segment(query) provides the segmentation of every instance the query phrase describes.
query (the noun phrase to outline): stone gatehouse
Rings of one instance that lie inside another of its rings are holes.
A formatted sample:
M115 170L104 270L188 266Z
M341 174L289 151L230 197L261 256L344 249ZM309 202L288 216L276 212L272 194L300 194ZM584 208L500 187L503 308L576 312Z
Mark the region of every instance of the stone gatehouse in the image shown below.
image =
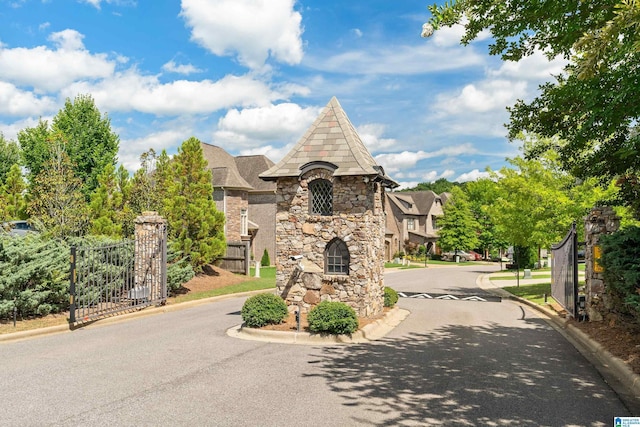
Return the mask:
M260 175L262 179L276 182L276 284L278 292L293 310L298 306L304 313L323 300L345 302L354 308L360 317L379 314L383 309L385 230L384 190L398 185L386 175L367 150L335 96L296 145L279 163Z

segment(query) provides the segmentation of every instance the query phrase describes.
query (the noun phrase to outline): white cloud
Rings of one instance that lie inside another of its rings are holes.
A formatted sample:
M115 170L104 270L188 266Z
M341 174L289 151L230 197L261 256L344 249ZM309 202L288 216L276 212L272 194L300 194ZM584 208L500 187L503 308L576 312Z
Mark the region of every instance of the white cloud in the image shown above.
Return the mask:
M303 108L296 104L290 103L283 103L255 108L249 108L241 110L235 109L229 110L226 115L218 120L218 128L213 137L217 144L222 143L231 143L247 147L269 141L285 141L299 138L313 122L321 110L317 107L311 107Z
M459 45L465 33L465 29L464 25L469 21L465 17L460 24L456 24L450 27L442 27L433 33L435 34L427 40L432 40L435 45L441 47L450 47ZM472 43L479 42L488 39L491 35L490 31L482 30Z
M415 75L438 71L443 71L481 65L486 61L471 48L454 47L445 52L440 48L425 44L417 46L413 45L393 46L382 47L378 46L373 47L369 50L353 50L330 56L307 56L304 61L305 65L318 70L351 74L362 74L367 75L372 74Z
M20 90L15 86L10 83L0 81L0 115L18 116L22 117L32 115L39 116L56 110L58 106L55 100L46 96L38 97L35 93Z
M45 117L44 116L40 118L36 117L28 117L15 122L9 123L4 123L0 122L0 131L6 139L17 141L17 136L20 131L24 129L29 127L33 127L37 126L39 119L51 123L53 117L49 116Z
M31 86L37 91L54 92L77 80L105 78L113 74L116 65L103 54L91 54L84 47L82 43L83 36L76 31L67 29L63 31L51 34L50 39L56 46L55 50L42 46L31 48L9 48L5 46L0 46L0 79L13 83L19 86Z
M97 9L100 9L100 7L102 0L77 0L80 2L89 4L93 6Z
M279 148L269 145L253 148L248 149L244 149L240 151L240 155L263 155L271 160L276 163L280 161L293 147L295 143L291 143L283 146Z
M76 82L62 91L64 96L73 97L79 93L91 93L99 107L107 111L137 111L159 115L173 115L206 113L239 105L247 106L265 105L276 99L283 99L301 88L293 86L287 86L275 91L265 83L250 76L235 76L229 75L217 81L204 80L198 81L177 80L162 85L157 76L146 76L139 74L137 70L132 68L124 72L116 73L113 77L105 79L95 84L88 82Z
M301 35L302 30L300 13L294 11L295 0L218 0L214 2L203 0L182 0L182 8L180 14L185 20L187 25L191 30L191 39L218 56L237 54L238 62L253 69L260 68L270 56L278 61L294 65L301 61L303 54Z
M472 135L478 137L505 138L507 132L503 124L508 122L509 116L506 108L515 104L518 99L528 100L535 96L539 84L552 79L552 75L561 73L566 62L562 59L549 60L540 52L536 52L518 62L496 61L492 68L486 68L484 77L457 89L436 95L426 118L428 123L433 123L444 135Z
M84 50L83 38L85 36L74 30L68 29L59 32L55 32L50 35L49 40L53 42L57 46L59 50L65 51Z
M405 169L415 167L418 161L436 157L453 157L461 155L469 155L478 152L472 145L467 143L462 145L447 147L431 152L426 152L421 150L416 152L405 151L400 153L382 154L375 156L375 160L384 167L385 171L390 172L396 172Z
M359 29L357 28L353 28L352 31L356 38L361 38L363 36L363 32Z
M480 171L477 169L475 169L471 171L460 175L454 180L457 182L463 183L461 182L475 181L481 178L487 178L491 175L488 172L484 171Z
M365 145L371 152L376 152L380 150L394 146L397 142L397 140L390 138L381 138L385 131L385 125L377 123L369 123L357 127L357 131Z
M203 71L191 64L177 64L172 60L163 65L162 68L164 71L181 74L188 75L194 73L198 73Z
M515 82L507 80L487 80L474 84L466 85L458 94L442 94L437 97L434 109L442 113L451 114L458 114L466 112L472 112L481 113L498 110L504 110L506 106L514 104L516 100L526 95L528 86L526 81L519 81Z
M180 128L176 129L157 131L139 138L120 140L120 149L118 154L119 160L128 171L136 171L140 166L140 156L145 152L152 148L159 154L164 149L180 146L181 142L187 139L190 132L189 129Z
M557 57L550 61L542 52L538 51L531 55L522 59L518 62L510 61L503 62L499 69L495 70L489 70L488 77L512 78L510 79L525 80L535 82L552 80L552 76L562 74L563 68L567 65L568 61L561 57Z

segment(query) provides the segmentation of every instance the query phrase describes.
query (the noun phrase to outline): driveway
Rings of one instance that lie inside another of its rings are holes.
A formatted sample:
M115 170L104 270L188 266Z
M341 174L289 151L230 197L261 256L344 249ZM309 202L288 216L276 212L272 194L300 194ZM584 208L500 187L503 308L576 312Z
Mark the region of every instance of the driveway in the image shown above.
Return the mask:
M0 345L0 400L3 410L0 425L72 425L148 425L285 426L427 425L610 426L614 416L630 416L623 404L595 370L570 344L534 313L511 301L489 302L433 299L401 298L398 304L412 314L385 338L374 343L322 347L266 343L229 338L224 331L241 322L239 312L244 299L237 298L115 324ZM400 291L463 295L483 292L475 286L476 277L492 267L467 266L400 271L386 274L386 284Z

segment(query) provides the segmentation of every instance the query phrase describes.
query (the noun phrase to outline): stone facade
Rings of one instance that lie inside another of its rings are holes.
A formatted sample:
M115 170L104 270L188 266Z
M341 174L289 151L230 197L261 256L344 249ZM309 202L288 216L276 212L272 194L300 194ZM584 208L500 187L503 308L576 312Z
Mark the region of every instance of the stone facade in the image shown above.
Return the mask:
M620 225L620 219L611 207L599 207L593 209L585 219L585 287L587 315L591 321L603 321L603 315L611 310L611 303L608 299L605 290L605 284L602 273L597 267L595 251L598 246L600 236L604 234L611 234L618 230Z
M166 255L167 233L166 220L153 211L145 211L134 220L135 242L134 256L135 258L134 277L136 287L145 288L149 288L149 293L148 298L153 301L166 300Z
M291 177L278 179L276 197L277 204L276 221L277 276L276 281L277 290L293 311L297 306L305 313L321 301L340 301L352 306L359 316L369 317L378 314L383 310L384 296L384 239L385 217L383 204L384 190L379 182L371 182L361 176L334 176L327 169L317 168L304 173L298 178ZM333 183L333 215L310 215L308 184L316 179L324 179ZM336 238L341 239L347 246L349 253L349 274L326 274L325 269L325 251L327 244ZM301 254L301 261L291 258Z

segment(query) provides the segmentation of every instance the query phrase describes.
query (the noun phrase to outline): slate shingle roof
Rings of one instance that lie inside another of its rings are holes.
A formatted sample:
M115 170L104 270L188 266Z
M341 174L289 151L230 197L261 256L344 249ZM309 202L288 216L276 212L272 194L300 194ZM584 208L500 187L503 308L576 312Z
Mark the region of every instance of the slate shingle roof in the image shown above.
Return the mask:
M239 173L234 157L229 154L220 147L204 143L201 143L204 157L207 161L213 176L213 187L223 187L229 189L253 190L253 188Z
M259 177L266 180L274 180L280 177L296 177L300 175L302 166L312 162L320 161L334 164L338 168L333 172L333 176L370 176L379 177L385 186L397 188L398 184L385 175L383 170L376 162L365 146L337 99L333 97L323 110L315 121L294 147L282 160L265 172Z
M274 166L274 162L263 155L252 155L248 156L239 156L235 157L235 162L239 172L248 184L252 186L255 191L276 191L276 184L273 182L268 182L259 178L259 175L263 172Z
M448 193L444 193L439 196L432 191L428 190L426 191L420 191L387 193L388 197L399 207L404 214L417 215L423 215L429 212L434 202L439 197L444 205Z

